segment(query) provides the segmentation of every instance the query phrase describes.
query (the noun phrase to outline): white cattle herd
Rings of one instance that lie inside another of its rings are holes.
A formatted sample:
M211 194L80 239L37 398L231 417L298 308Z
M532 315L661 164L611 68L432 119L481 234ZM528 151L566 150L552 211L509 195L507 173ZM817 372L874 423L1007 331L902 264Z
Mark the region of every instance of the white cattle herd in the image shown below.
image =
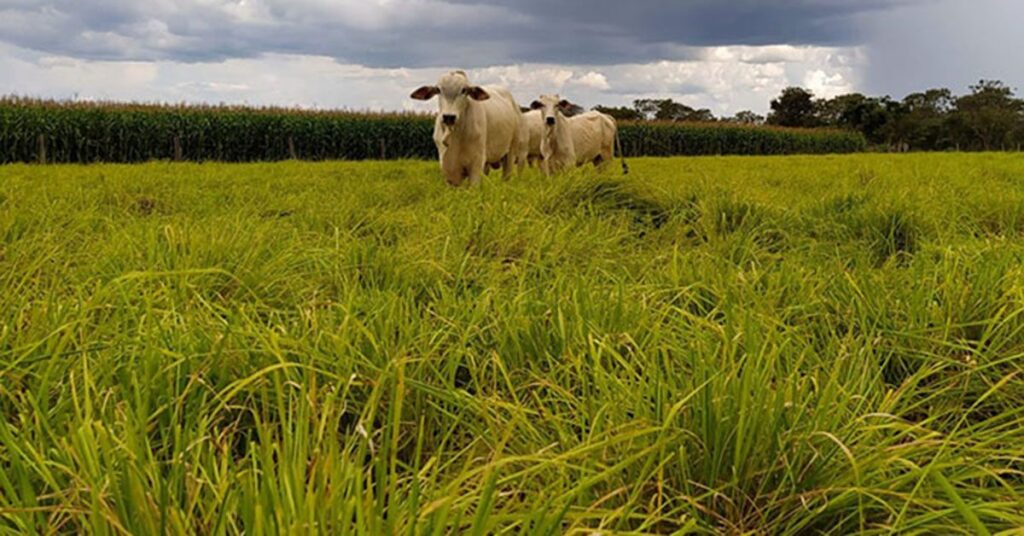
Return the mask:
M613 161L616 144L621 152L615 120L606 114L594 111L570 117L565 114L573 105L557 95L543 95L531 104L530 111L523 113L510 92L502 87L472 85L464 71L452 71L441 77L437 85L421 87L412 93L411 98L426 101L438 96L439 106L433 136L439 155L440 166L448 183L456 187L467 181L472 185L478 184L485 173L501 167L506 180L515 171L522 172L528 164L537 163L547 176L590 163L602 169ZM623 157L622 163L623 173L629 173Z

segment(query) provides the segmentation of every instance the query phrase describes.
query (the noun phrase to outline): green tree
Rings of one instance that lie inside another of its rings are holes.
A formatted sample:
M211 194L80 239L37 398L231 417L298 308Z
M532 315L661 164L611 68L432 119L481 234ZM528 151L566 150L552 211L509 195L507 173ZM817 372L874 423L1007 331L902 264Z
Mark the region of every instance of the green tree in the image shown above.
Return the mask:
M593 108L594 111L598 111L608 115L619 121L640 121L644 119L644 115L634 108L626 107L618 107L602 106L598 105Z
M821 124L825 126L836 127L843 127L842 121L851 109L861 104L869 98L864 95L859 93L853 93L835 97L831 99L818 99L815 103L815 112Z
M672 99L639 99L634 101L634 109L646 119L648 120L665 119L671 116L679 106Z
M715 122L717 119L709 109L691 109L691 112L683 117L682 121L699 122Z
M964 148L987 150L998 150L1015 146L1021 129L1022 114L1024 114L1024 101L1015 98L1012 89L1000 81L984 80L970 87L971 93L956 99L956 109L953 113L952 122L954 133Z
M637 112L648 119L667 121L708 122L715 121L715 117L709 109L695 109L682 103L676 102L671 99L639 99L634 102L634 107Z
M929 89L929 90L908 95L898 105L894 104L890 120L885 129L888 138L897 143L903 143L915 150L941 150L949 148L953 145L953 138L950 133L950 114L955 105L955 98L949 89Z
M876 98L872 97L864 97L858 99L854 99L848 102L846 107L840 116L838 125L842 128L854 129L860 132L872 143L894 142L887 137L886 127L898 110L889 97Z
M744 110L737 113L733 116L723 120L727 122L751 125L757 125L765 123L765 117L748 110Z
M815 107L818 125L859 131L873 144L891 143L888 126L894 115L898 111L888 97L871 97L858 93L852 93L835 97L831 99L820 99L815 102Z
M783 90L779 97L771 101L771 112L766 121L772 125L792 127L812 127L819 126L819 121L816 115L816 110L813 92L797 87L790 87Z

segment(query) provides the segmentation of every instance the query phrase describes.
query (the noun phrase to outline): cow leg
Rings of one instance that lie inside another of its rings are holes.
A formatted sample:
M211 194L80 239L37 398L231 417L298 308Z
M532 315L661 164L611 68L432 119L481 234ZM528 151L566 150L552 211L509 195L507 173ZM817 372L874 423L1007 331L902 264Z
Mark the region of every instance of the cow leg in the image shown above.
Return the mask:
M593 160L594 165L602 172L608 169L609 165L614 161L614 155L612 146L607 146L602 148L599 154Z
M556 175L571 169L573 163L567 162L561 158L552 157L548 161L549 173L552 175Z
M508 180L511 176L513 171L514 163L514 158L512 154L508 153L503 157L501 164L503 172L503 180Z
M468 179L470 186L476 186L481 184L484 172L485 169L489 169L489 165L485 160L473 164L466 168Z

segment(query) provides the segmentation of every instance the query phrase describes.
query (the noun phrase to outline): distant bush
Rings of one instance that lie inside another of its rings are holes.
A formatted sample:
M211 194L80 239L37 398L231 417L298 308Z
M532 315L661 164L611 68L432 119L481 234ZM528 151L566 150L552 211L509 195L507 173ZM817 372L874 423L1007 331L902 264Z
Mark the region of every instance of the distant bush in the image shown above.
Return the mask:
M223 161L234 162L287 160L437 158L432 136L432 117L413 113L370 113L228 106L161 105L48 101L4 97L0 101L0 163L29 162L76 163L103 162L139 162L153 160ZM623 123L621 129L623 148L628 156L670 156L675 155L833 153L863 151L866 142L859 134L840 131L789 129L722 124L650 123Z

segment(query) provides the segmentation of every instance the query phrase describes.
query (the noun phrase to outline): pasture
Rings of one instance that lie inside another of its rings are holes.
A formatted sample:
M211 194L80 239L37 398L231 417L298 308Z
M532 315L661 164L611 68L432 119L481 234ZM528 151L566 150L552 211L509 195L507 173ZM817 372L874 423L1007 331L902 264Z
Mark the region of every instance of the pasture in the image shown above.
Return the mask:
M1024 525L1024 159L1007 153L633 159L631 175L581 173L547 180L535 171L505 183L493 175L478 189L447 189L434 162L0 166L0 533L189 534L848 534L852 533L1009 534Z

